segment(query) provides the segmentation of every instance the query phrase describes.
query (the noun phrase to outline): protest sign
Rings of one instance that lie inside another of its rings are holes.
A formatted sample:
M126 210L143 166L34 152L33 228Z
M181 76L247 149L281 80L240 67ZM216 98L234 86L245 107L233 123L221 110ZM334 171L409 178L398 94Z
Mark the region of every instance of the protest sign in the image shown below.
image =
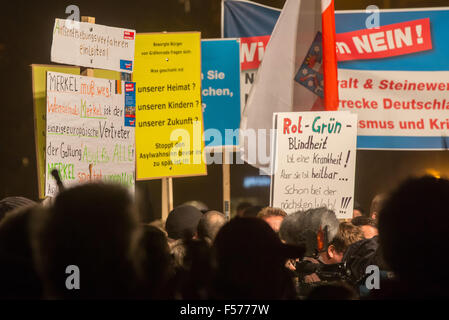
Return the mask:
M130 73L133 71L135 30L112 27L84 22L79 22L71 20L55 19L53 34L53 40L51 50L51 61L61 63L93 68L98 68Z
M449 69L447 31L449 27L449 8L422 8L420 9L404 9L382 10L378 12L379 25L372 28L367 28L367 22L373 13L368 13L364 10L346 11L335 11L335 18L339 85L338 89L340 101L339 110L355 112L359 115L357 149L439 150L445 148L449 128L449 121L445 114L449 107L448 99L444 97L449 89ZM256 73L273 29L280 14L280 10L245 0L224 0L223 5L223 37L241 37L241 70L242 96L247 97L254 81Z
M238 134L233 136L234 131L239 129L240 121L240 72L239 49L239 41L235 39L224 39L220 40L202 40L201 46L202 62L202 107L203 111L206 147L229 146L238 145Z
M337 217L341 219L352 218L354 188L357 130L357 115L347 112L293 112L291 113L274 113L273 118L273 126L276 131L273 140L272 176L270 193L271 206L280 208L289 213L320 207L325 207L334 211Z
M46 71L61 72L68 74L74 74L76 75L80 73L80 68L78 67L59 66L41 65L32 64L32 80L33 98L34 120L36 155L37 165L38 187L39 198L45 198L45 157L46 135L46 107L47 103L46 98Z
M137 84L136 103L136 170L137 180L153 179L167 177L202 175L206 174L206 166L203 156L204 149L203 132L203 122L201 104L201 48L199 31L187 33L164 33L138 34L136 38L136 47L135 70L133 77Z
M69 74L80 74L80 68L76 67L49 65L32 64L32 82L33 96L35 140L37 165L38 189L39 198L41 199L45 197L45 155L46 133L46 107L47 103L46 98L46 76L47 71L59 72ZM94 77L116 80L120 80L120 73L114 71L98 69L94 69Z
M59 170L62 182L67 186L79 183L98 180L119 183L134 191L134 171L135 155L134 128L125 124L125 100L123 92L128 83L120 83L125 87L118 90L116 81L54 72L47 72L47 83L46 152L46 174L45 195L54 196L57 192L56 183L50 173L54 169Z

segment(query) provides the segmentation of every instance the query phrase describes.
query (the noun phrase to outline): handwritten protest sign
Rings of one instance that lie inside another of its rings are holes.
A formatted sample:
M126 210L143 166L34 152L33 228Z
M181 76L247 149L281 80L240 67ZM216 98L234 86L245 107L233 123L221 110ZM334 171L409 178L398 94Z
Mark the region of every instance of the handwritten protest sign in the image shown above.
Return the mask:
M298 112L296 113L275 113L273 117L273 126L276 131L273 144L274 150L272 162L273 170L271 185L271 205L282 209L289 213L320 207L326 207L334 211L339 219L352 218L356 151L357 129L357 115L347 112Z
M98 68L130 73L132 73L133 69L135 34L135 30L118 28L84 22L80 22L69 20L55 19L53 34L53 40L51 50L51 61L56 62L92 68Z
M42 65L33 64L32 67L32 76L33 98L34 120L36 154L37 166L38 186L39 198L45 198L45 158L46 136L46 75L47 71L62 72L68 74L80 74L80 67L57 66Z
M137 83L136 104L136 172L137 180L153 179L165 177L203 175L207 173L203 155L204 150L202 113L201 106L201 62L200 33L196 32L188 33L168 33L138 34L136 38L136 53L134 79Z
M37 165L39 198L42 199L45 197L45 157L46 135L46 83L47 71L50 71L80 75L80 68L78 67L32 64L32 73L33 104L34 114L35 136L36 155ZM120 72L98 69L94 69L94 76L97 78L102 78L116 80L120 80Z
M67 186L78 183L97 180L120 183L133 191L134 185L134 165L135 157L134 128L125 125L124 88L117 91L117 81L52 72L47 72L46 163L46 176L45 195L54 196L57 192L56 184L50 173L54 169L58 169L63 183ZM125 88L127 83L121 83Z

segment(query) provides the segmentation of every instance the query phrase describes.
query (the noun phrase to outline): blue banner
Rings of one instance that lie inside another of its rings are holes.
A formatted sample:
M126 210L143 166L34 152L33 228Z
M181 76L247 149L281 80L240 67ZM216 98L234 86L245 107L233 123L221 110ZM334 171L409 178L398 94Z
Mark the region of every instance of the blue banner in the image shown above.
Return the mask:
M357 149L433 150L445 148L444 137L449 135L449 97L449 61L447 57L449 50L449 8L424 8L413 9L380 10L378 14L380 30L373 29L370 34L364 33L367 28L367 20L373 13L362 11L336 11L335 16L338 50L350 49L342 42L338 44L339 36L345 33L361 31L356 37L359 53L367 54L365 58L348 61L338 61L340 102L339 110L355 112L359 114ZM270 35L280 14L280 10L241 0L224 0L223 5L223 36L247 38L266 35ZM379 58L367 57L377 51L401 48L406 45L412 48L424 41L430 41L430 50L398 55ZM421 24L423 20L429 20L429 28ZM385 31L384 26L392 26L390 31ZM346 39L355 39L351 36Z
M231 137L230 132L238 129L240 124L240 73L239 42L235 39L227 40L203 40L201 44L202 56L202 101L206 147L213 147L227 145L238 145L238 135L233 138L226 139L226 136Z

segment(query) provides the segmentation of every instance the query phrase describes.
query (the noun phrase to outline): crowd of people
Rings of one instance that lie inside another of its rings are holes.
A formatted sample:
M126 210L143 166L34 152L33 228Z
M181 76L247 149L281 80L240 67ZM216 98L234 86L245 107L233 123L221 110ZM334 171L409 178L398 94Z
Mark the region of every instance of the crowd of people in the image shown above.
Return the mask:
M277 208L255 206L244 202L238 206L236 216L228 221L221 212L209 209L198 201L186 203L173 209L165 221L155 221L149 224L139 222L136 206L128 191L117 185L98 183L90 183L63 190L50 203L42 204L20 197L9 197L0 201L0 299L114 299L195 300L249 299L254 300L330 300L429 298L447 297L446 289L449 279L443 268L431 268L431 264L444 261L445 244L449 230L449 208L446 204L449 198L449 180L431 177L406 179L393 193L376 195L368 212L355 204L353 219L342 221L328 208L316 208L289 214Z

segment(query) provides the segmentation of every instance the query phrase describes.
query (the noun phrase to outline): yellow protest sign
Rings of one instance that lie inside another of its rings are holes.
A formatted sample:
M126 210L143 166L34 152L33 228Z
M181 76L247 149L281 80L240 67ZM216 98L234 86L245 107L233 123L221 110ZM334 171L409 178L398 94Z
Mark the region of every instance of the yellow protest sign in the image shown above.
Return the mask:
M33 93L34 115L35 137L38 183L38 194L41 199L45 197L45 168L46 126L46 108L47 104L46 95L47 89L46 87L47 71L80 75L80 67L32 64L32 87ZM94 72L94 76L98 78L103 78L115 80L120 80L120 72L107 70L95 69Z
M200 32L188 32L184 33L159 33L137 34L135 48L135 64L133 79L137 84L136 103L136 180L154 179L164 177L203 175L207 174L206 165L203 158L204 144L202 137L203 131L203 125L201 103L201 61Z

